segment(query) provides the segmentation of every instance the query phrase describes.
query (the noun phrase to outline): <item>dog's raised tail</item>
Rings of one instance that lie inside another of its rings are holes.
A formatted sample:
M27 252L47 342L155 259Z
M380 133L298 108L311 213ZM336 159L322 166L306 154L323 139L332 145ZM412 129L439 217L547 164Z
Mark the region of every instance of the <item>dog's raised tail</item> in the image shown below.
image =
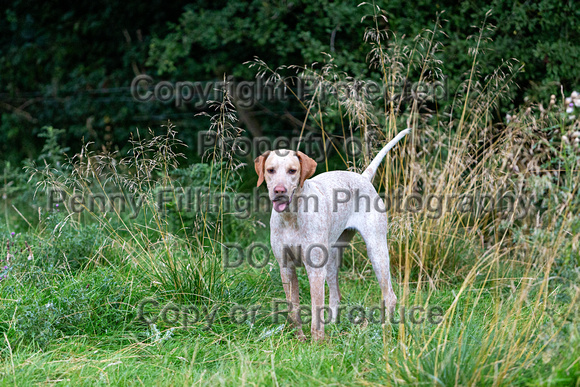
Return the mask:
M411 128L406 128L408 129L403 130L393 139L381 150L362 174L362 176L367 177L371 182L380 164L390 149L391 149L406 135L411 132Z

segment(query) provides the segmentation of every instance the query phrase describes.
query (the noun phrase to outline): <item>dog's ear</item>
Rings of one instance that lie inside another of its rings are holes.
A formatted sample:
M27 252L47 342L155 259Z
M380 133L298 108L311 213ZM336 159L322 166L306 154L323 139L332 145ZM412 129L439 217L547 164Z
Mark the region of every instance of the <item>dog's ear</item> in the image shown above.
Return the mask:
M317 165L316 161L311 158L302 152L298 151L297 150L296 154L299 159L301 165L300 178L300 187L303 187L304 181L312 176L315 172Z
M257 157L254 161L256 173L258 174L258 178L257 187L258 187L263 183L264 179L264 170L265 162L270 153L270 151L266 151L261 155Z

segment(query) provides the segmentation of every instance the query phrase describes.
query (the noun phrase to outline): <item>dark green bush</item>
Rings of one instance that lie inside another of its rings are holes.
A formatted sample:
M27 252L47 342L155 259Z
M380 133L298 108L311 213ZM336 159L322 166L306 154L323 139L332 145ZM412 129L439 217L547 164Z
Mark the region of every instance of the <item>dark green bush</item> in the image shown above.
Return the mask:
M263 2L256 0L249 2L225 1L196 1L188 4L154 1L144 8L141 3L128 2L98 6L84 0L65 7L51 6L39 1L13 1L0 16L0 73L6 81L1 83L0 154L14 162L37 155L43 141L37 137L42 126L49 125L67 129L65 144L76 150L82 137L108 150L123 148L133 127L154 127L170 118L181 130L182 139L191 146L195 144L195 132L206 127L206 120L194 117L198 110L191 106L179 107L158 102L140 103L132 99L129 86L136 73L156 75L156 81L216 81L230 74L239 79L251 79L254 73L241 63L258 56L274 67L291 64L303 65L326 60L322 52L332 55L340 69L356 77L376 76L369 71L365 62L369 47L362 39L365 28L373 24L371 18L361 22L362 16L373 13L372 6L343 1L329 3L324 1ZM580 10L572 1L544 0L533 2L514 2L509 0L445 2L421 1L412 4L400 1L376 2L385 12L389 24L379 22L379 28L387 28L401 39L411 39L425 28L433 28L437 13L442 11L442 27L448 37L440 39L445 49L440 53L452 96L471 67L472 59L467 52L476 42L465 38L478 32L473 26L481 26L489 9L493 11L486 21L495 27L485 33L485 59L477 70L488 75L504 61L516 57L525 67L516 79L522 91L511 90L516 106L527 96L536 101L544 101L563 87L567 93L580 82L580 69L577 65L580 58ZM271 102L260 116L257 132L272 133L294 127L291 122L279 119L288 111L301 121L304 112L297 105ZM243 127L251 122L242 120Z
M19 343L24 344L34 343L42 347L64 336L77 335L99 336L111 331L119 330L131 322L134 315L133 308L127 306L136 302L136 295L131 293L131 285L108 269L101 268L73 277L51 270L43 272L44 281L38 282L28 276L28 281L19 283L13 278L8 278L5 290L13 289L9 292L13 297L25 292L28 296L11 305L4 313L3 320L13 320L14 323L9 333L15 335ZM37 290L32 297L27 286L37 285Z

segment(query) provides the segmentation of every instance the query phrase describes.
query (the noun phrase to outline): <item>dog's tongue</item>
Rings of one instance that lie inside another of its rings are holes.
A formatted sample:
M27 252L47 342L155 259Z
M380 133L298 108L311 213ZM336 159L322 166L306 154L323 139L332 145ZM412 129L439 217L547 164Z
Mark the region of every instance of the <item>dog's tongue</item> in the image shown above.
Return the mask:
M275 201L273 202L274 208L277 212L281 212L285 210L288 204L288 202Z

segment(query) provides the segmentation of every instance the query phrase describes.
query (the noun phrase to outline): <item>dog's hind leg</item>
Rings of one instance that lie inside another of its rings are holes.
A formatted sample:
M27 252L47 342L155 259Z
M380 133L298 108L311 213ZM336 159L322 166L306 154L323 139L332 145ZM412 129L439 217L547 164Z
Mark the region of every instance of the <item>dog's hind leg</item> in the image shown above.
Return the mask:
M355 230L348 229L343 231L343 232L335 244L336 245L330 247L331 252L330 256L330 260L327 266L326 281L329 288L329 306L331 313L331 322L337 322L339 311L338 307L341 300L341 295L338 283L338 274L342 260L343 252L356 232Z
M369 216L375 219L370 219L365 225L359 228L359 230L366 244L368 256L371 262L382 292L382 297L386 310L391 317L394 312L397 298L393 290L390 269L390 260L386 236L387 226L387 219L385 213L372 212Z

